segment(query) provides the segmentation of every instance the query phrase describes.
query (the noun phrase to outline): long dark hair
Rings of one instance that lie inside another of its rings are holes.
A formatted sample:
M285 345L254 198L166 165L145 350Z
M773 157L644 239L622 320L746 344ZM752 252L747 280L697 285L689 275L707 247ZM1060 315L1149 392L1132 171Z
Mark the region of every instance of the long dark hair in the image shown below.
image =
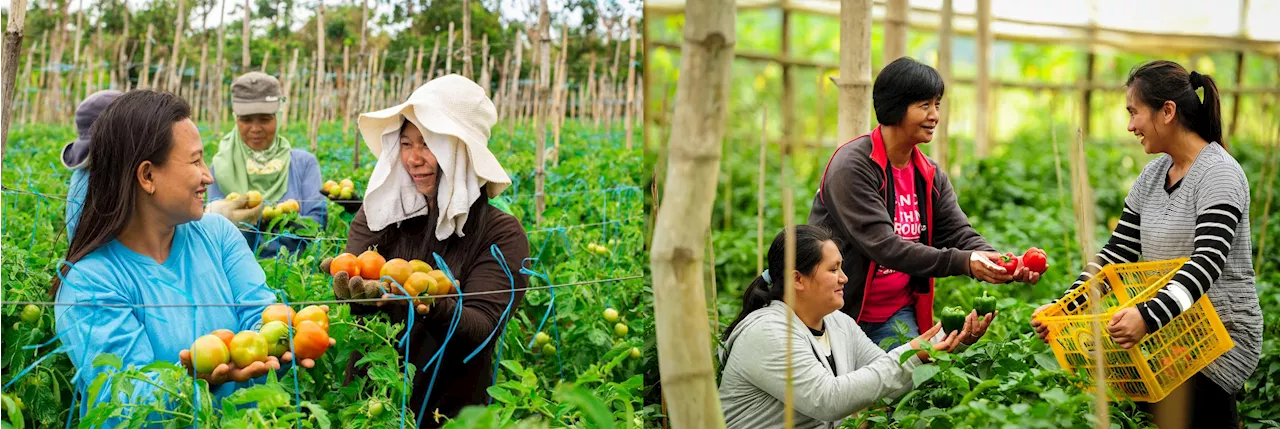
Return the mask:
M742 295L742 308L739 314L726 329L722 338L728 338L733 330L748 314L767 305L774 300L782 300L785 289L783 277L791 274L784 272L785 262L785 229L774 238L767 255L767 271L771 278L767 282L761 274L756 277ZM797 225L795 231L795 269L806 275L811 274L823 258L822 243L833 240L832 235L825 228L809 225Z
M1217 142L1226 148L1222 133L1220 98L1214 79L1208 75L1188 71L1177 63L1165 60L1156 60L1139 65L1130 72L1126 85L1134 89L1135 96L1154 110L1160 110L1166 101L1173 101L1177 108L1176 113L1180 124L1196 133L1207 142ZM1204 88L1203 102L1196 93L1197 88Z
M173 125L191 117L190 106L177 95L147 90L134 90L124 94L110 104L93 123L90 130L92 145L90 151L89 179L84 203L76 233L69 246L65 259L68 264L58 270L64 276L70 272L70 265L78 262L90 253L113 240L122 232L134 210L139 189L136 178L137 167L146 160L160 167L167 162L173 146ZM55 298L62 281L55 276L50 292Z

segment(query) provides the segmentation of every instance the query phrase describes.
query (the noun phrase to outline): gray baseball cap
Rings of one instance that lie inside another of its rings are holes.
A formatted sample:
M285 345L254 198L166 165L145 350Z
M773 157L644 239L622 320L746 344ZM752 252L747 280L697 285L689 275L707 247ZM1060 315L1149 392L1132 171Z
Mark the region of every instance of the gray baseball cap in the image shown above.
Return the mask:
M278 112L281 102L280 83L275 77L259 72L249 72L235 79L231 87L233 113L237 116L242 116L258 114L274 114Z
M91 146L90 137L91 126L101 113L117 98L124 93L116 90L105 90L91 94L77 106L75 115L78 137L64 146L61 155L62 164L69 169L77 169L85 167L88 161Z

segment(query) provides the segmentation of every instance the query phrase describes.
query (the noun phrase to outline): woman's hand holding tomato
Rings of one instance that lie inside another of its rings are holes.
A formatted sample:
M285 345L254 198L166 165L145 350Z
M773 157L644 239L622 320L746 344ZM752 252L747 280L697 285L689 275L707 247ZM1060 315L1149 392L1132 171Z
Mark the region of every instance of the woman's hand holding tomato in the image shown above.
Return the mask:
M197 377L205 380L214 385L220 384L230 381L243 382L266 375L268 371L279 370L282 361L286 363L290 361L290 355L286 353L283 357L278 359L272 356L268 356L265 362L254 362L244 368L237 368L233 362L224 363L215 367L211 373L195 373ZM191 361L192 355L190 350L186 349L179 352L180 360L183 366L188 368L189 372L194 373L194 369Z

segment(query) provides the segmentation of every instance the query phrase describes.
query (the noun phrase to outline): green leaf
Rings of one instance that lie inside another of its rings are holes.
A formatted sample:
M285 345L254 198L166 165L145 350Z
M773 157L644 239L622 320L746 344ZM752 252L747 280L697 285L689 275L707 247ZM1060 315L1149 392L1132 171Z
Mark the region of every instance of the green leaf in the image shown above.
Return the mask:
M576 386L570 385L562 385L556 392L555 397L559 400L577 407L585 414L586 421L590 423L592 427L599 429L609 429L613 428L615 422L609 409L600 399L596 397L586 390Z
M932 379L940 372L940 368L936 365L932 364L926 364L915 367L912 374L913 386L917 388L921 386L924 383Z
M1034 358L1038 365L1045 370L1056 371L1061 369L1059 364L1056 358L1052 352L1035 353Z
M1049 401L1056 404L1060 404L1065 402L1069 400L1069 397L1060 387L1056 387L1041 394L1040 395L1041 398Z
M328 412L322 407L308 401L303 401L300 405L311 413L311 418L317 423L317 427L321 429L329 429L331 424L328 416Z
M123 362L121 358L113 354L99 354L93 361L92 366L96 368L103 366L107 366L118 370L123 367Z
M517 404L517 397L513 395L507 390L497 386L491 386L486 390L495 401L507 404Z

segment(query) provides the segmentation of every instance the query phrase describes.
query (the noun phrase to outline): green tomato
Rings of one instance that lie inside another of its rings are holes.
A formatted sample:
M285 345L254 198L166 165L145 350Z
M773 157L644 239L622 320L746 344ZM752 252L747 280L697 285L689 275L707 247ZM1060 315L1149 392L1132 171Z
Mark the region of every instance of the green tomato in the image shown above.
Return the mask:
M619 337L626 336L629 331L628 326L622 323L617 323L614 327L615 334Z
M618 311L612 308L606 308L603 313L603 317L607 322L612 323L618 322L619 318L619 314Z
M384 409L383 403L379 402L371 402L369 405L368 416L371 418L375 418L381 415Z
M27 304L21 312L20 316L21 320L27 323L36 323L40 319L42 312L41 308L33 304Z
M542 354L545 356L550 356L555 355L557 349L554 345L550 344L545 344L542 349Z
M285 353L289 351L289 327L283 322L277 320L268 323L262 326L260 330L261 335L268 345L268 353L270 356L281 357Z
M544 332L538 332L535 337L535 346L542 346L548 344L551 340L550 336Z
M632 347L630 351L629 356L631 359L639 359L642 357L641 350L637 347Z

